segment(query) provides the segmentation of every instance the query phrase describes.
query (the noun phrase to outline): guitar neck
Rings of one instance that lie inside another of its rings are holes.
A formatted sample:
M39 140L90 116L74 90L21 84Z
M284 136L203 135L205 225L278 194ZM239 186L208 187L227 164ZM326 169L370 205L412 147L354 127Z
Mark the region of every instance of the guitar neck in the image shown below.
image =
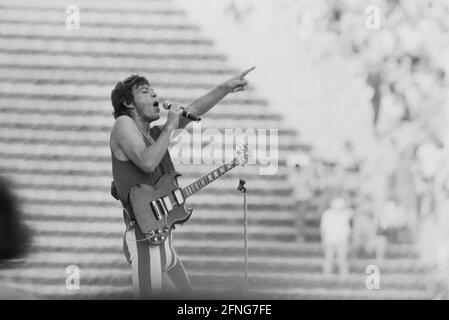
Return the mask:
M232 161L228 162L217 168L213 170L187 186L181 190L185 198L189 197L220 177L237 166L239 163L236 157Z

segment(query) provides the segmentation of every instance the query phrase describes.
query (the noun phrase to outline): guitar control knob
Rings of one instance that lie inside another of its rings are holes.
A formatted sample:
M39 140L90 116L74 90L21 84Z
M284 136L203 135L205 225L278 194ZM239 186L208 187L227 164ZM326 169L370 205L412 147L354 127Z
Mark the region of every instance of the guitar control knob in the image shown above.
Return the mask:
M163 229L164 233L166 233L170 230L169 229L168 227L164 227Z
M161 236L160 239L163 240L166 238L163 236Z
M159 241L160 240L159 237L155 237L154 240L155 241Z
M160 229L156 230L157 235L158 234L161 234L163 232L161 231L163 230Z

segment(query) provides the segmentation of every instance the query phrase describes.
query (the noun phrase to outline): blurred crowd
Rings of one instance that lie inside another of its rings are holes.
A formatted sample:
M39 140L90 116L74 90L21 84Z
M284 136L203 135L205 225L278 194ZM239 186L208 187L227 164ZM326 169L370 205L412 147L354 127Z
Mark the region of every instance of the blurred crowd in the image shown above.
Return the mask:
M449 2L442 0L398 0L354 1L346 0L324 1L296 1L282 0L276 2L278 7L289 8L290 30L297 34L319 60L337 56L344 57L349 68L357 67L361 80L370 93L366 106L361 107L371 108L372 118L371 127L367 128L373 137L371 145L359 152L356 132L353 141L342 142L340 154L332 156L312 152L296 153L289 160L290 175L294 186L299 212L306 213L311 202L316 204L313 212L321 218L321 233L325 254L324 272L329 272L330 256L336 254L343 274L347 272L347 266L341 257L351 254L355 256L373 255L380 260L384 257L388 243L414 243L418 247L423 262L436 270L436 276L448 288L449 270L449 104L448 64L449 54L448 21ZM370 21L378 24L371 27L367 25Z
M366 215L376 221L377 228L384 230L390 241L398 243L408 243L417 241L419 232L426 221L437 220L441 222L449 213L449 160L447 152L442 146L433 141L419 141L399 148L397 139L389 138L385 140L379 140L377 145L371 154L361 157L355 153L351 143L345 142L341 160L331 160L315 157L311 154L295 154L289 158L290 177L294 186L296 200L301 211L311 199L320 199L321 206L317 211L321 213L328 207L334 198L343 198L348 207L358 212L357 217Z
M341 277L345 278L349 274L348 257L375 259L375 264L381 267L389 244L409 244L417 248L424 266L430 270L435 278L429 284L437 298L449 299L449 156L447 148L432 139L414 139L409 130L402 130L395 135L378 140L375 148L367 155L358 155L350 143L344 143L341 159L327 159L312 152L295 154L290 157L288 165L291 184L294 188L298 214L299 240L304 241L306 220L320 221L320 236L324 253L323 272L326 276L332 273L335 261ZM402 135L413 142L403 145L399 142Z
M340 159L329 159L311 152L293 154L288 160L289 176L294 189L298 212L300 217L299 224L302 226L307 215L311 214L320 219L321 238L325 251L324 273L330 273L333 258L336 254L342 275L347 274L348 270L346 258L349 254L355 257L375 257L380 265L385 255L387 243L406 244L416 244L424 261L428 267L436 267L440 276L449 278L449 154L446 146L419 131L412 124L406 123L393 134L377 139L369 154L358 155L350 142L344 142ZM310 203L316 205L310 210Z

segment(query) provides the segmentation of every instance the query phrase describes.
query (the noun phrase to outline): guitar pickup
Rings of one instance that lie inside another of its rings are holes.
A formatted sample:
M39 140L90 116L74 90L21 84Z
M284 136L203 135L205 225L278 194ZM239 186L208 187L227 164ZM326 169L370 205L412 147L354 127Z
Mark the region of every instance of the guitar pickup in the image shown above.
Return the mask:
M156 201L151 201L150 204L152 208L157 220L161 220L162 216L161 212Z
M173 191L173 195L174 195L176 200L178 204L178 205L182 205L184 202L184 198L180 189L178 189Z
M160 205L161 209L162 208L164 216L165 215L169 214L168 213L167 209L166 208L163 200L159 198L158 200L157 200Z
M168 196L164 196L166 197L162 198L164 202L165 206L168 212L169 211L173 210L173 204Z

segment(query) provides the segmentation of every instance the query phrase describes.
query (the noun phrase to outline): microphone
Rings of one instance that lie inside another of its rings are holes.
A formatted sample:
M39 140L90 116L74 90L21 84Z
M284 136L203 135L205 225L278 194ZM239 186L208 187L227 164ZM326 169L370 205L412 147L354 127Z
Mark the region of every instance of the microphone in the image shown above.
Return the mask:
M192 121L196 121L197 122L201 120L201 118L194 116L192 113L188 112L183 106L182 110L183 108L182 116ZM171 108L172 104L172 103L168 101L164 101L163 106L166 110L169 110Z

